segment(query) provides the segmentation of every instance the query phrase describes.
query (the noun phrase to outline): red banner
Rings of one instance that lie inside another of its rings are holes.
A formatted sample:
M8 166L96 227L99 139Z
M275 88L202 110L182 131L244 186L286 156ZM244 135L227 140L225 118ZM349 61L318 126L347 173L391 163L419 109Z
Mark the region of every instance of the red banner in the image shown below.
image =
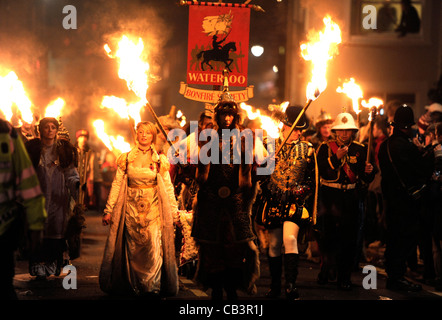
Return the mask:
M213 6L189 5L189 12L187 84L216 85L223 85L223 70L226 69L229 73L229 86L247 87L248 59L250 8L240 8L225 6Z

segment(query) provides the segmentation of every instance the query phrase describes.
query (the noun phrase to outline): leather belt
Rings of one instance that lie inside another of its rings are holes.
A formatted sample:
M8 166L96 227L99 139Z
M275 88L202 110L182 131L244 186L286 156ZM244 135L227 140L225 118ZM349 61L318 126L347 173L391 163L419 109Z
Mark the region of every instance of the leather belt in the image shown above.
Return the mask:
M321 184L328 187L344 190L355 189L356 187L356 183L350 184L346 184L334 183L322 181L321 180Z

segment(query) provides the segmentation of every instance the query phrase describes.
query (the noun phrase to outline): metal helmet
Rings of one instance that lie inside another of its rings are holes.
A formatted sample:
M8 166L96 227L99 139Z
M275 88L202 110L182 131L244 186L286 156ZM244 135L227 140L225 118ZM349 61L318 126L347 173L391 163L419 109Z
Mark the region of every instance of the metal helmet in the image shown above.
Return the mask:
M217 123L220 123L219 118L221 114L229 113L230 114L234 115L235 120L234 121L235 124L238 124L240 119L239 110L238 106L233 97L228 91L224 91L221 95L219 100L216 105L214 109L214 118Z
M356 125L354 119L352 115L344 112L345 113L340 113L336 118L334 123L331 129L332 131L339 130L353 130L358 131L359 129Z
M333 123L334 121L330 113L327 112L322 109L318 117L315 122L315 127L317 127L317 128L327 123Z

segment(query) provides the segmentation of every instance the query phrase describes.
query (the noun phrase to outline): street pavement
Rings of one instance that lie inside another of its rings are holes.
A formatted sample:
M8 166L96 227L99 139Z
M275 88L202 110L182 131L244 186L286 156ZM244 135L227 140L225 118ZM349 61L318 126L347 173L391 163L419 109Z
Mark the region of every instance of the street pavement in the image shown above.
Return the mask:
M101 215L95 211L87 211L86 216L86 227L83 234L81 253L80 257L71 262L76 272L76 288L73 288L74 282L65 280L67 273L62 273L59 277L52 276L44 280L38 280L28 274L28 261L19 259L16 264L16 274L14 278L14 283L19 300L68 300L97 301L134 300L134 297L118 297L110 296L100 290L98 282L98 276L106 238L109 228L101 225ZM297 283L300 294L300 301L332 300L336 301L377 300L434 301L440 305L442 298L442 292L436 292L433 287L423 284L423 291L416 293L398 292L387 290L385 286L385 271L380 267L376 267L376 274L372 269L363 274L363 263L359 271L354 272L352 278L354 286L350 292L337 289L336 284L332 283L320 286L316 281L320 263L303 255L300 260L299 274ZM210 301L210 291L205 291L189 278L183 275L180 278L180 290L178 295L174 297L163 298L161 303L167 301L182 304L186 301L195 303L205 301ZM240 292L238 301L264 303L269 300L264 297L270 283L269 271L265 255L261 255L261 275L257 282L257 294L252 296ZM372 288L364 289L364 278ZM370 282L366 277L371 275ZM279 300L283 302L283 295Z

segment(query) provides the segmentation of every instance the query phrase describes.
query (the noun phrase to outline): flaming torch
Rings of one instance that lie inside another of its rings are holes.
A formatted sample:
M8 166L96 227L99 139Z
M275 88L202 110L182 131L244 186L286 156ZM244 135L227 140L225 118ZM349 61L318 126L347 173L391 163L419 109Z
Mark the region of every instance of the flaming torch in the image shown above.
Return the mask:
M136 94L139 100L134 103L127 103L125 99L109 96L103 98L102 107L110 108L116 111L121 117L129 120L130 125L133 136L135 139L135 127L141 120L140 112L147 103L146 95L148 87L149 72L150 66L145 60L144 53L144 43L140 37L137 41L133 41L124 34L118 43L118 47L114 55L108 44L105 44L104 49L109 57L113 59L118 59L119 65L118 75L120 79L125 80L129 90Z
M108 149L108 150L113 152L117 157L122 153L130 151L131 148L129 143L125 141L123 137L119 135L116 137L108 135L105 131L104 125L104 121L100 119L93 121L93 125L95 129L96 134Z
M352 104L353 110L356 113L357 117L357 122L359 126L360 118L360 114L361 110L359 106L359 99L363 98L363 94L362 90L359 85L355 83L355 79L351 78L350 80L344 83L342 87L338 87L336 91L339 93L344 93L352 100Z
M281 145L279 147L276 153L277 156L295 128L297 124L312 102L317 99L322 92L326 89L327 85L326 74L328 61L332 59L338 52L337 46L341 43L341 32L339 27L336 23L332 21L331 17L327 16L322 20L325 26L323 31L317 32L310 32L307 36L309 42L301 44L301 54L305 61L311 61L313 67L311 80L308 84L306 90L307 102L294 122L288 134Z
M372 149L373 127L373 121L375 118L380 107L383 106L383 100L375 97L373 97L366 101L364 100L361 102L362 106L369 109L369 133L368 131L369 137L368 144L367 157L366 161L369 162L371 150Z
M33 120L33 114L31 110L32 103L28 97L25 90L22 82L18 78L18 77L14 71L10 71L5 77L0 76L0 109L4 115L4 116L7 121L11 121L14 114L12 110L14 104L20 112L20 118L27 123L31 124Z
M65 105L65 101L61 98L60 97L55 100L50 102L47 106L45 112L45 116L43 117L47 117L60 118L62 109Z
M282 123L274 117L268 116L261 114L260 109L253 110L252 106L245 104L243 101L240 105L240 108L245 111L246 111L248 119L252 120L259 119L261 123L261 128L265 130L268 135L269 136L275 139L279 137L279 132L282 127ZM280 105L272 105L272 109L277 109L283 114L289 103L290 102L284 102Z

